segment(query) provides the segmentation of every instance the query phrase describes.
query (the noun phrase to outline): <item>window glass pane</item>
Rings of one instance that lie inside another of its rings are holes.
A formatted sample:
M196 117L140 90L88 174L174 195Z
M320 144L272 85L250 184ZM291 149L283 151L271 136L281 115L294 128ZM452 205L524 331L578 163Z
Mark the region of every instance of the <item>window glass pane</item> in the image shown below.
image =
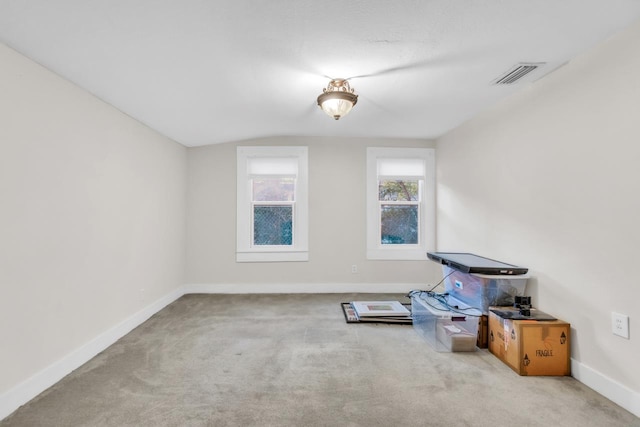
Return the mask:
M381 244L418 244L418 205L381 205Z
M295 179L290 177L284 177L282 178L255 178L252 180L253 194L253 201L293 201L295 193Z
M379 180L379 201L419 201L419 180Z
M254 245L292 245L292 206L254 206Z

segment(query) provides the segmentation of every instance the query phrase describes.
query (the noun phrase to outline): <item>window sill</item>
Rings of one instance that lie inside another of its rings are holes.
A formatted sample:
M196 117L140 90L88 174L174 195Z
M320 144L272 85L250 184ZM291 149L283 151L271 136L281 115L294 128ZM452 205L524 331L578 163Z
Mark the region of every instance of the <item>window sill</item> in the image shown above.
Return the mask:
M304 262L308 261L308 252L303 252L236 252L236 262Z

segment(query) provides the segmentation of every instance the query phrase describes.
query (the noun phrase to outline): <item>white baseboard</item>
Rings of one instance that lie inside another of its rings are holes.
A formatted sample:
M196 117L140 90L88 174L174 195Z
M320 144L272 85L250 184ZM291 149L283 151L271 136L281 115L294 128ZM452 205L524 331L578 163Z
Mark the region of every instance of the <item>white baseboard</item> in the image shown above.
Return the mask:
M188 284L183 287L184 294L195 294L199 293L210 294L246 294L285 293L289 294L312 293L406 293L413 289L419 288L420 284L394 283L307 283L303 284Z
M167 305L183 295L183 289L180 288L163 297L106 331L57 361L6 392L0 396L0 421L17 409L56 383L64 377L91 359L148 319Z
M571 372L573 377L577 380L618 405L637 416L640 417L640 394L617 382L605 376L599 372L571 358Z

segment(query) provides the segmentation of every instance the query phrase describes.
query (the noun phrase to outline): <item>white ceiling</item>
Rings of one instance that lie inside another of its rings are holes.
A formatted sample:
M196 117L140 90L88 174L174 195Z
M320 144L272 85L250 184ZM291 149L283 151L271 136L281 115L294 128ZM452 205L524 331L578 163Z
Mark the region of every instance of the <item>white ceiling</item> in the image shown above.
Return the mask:
M87 90L131 116L184 145L192 146L279 135L436 138L481 111L626 27L640 17L640 0L631 0L269 0L0 0L0 41ZM362 76L350 80L360 99L351 114L336 122L317 108L316 99L331 77ZM494 86L492 81L519 62L543 62L547 64L516 85Z

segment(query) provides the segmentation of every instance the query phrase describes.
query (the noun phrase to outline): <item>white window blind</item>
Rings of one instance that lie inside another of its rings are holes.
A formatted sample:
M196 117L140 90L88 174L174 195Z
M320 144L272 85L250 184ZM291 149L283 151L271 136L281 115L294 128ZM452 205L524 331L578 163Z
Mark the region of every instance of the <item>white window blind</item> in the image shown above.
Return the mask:
M286 176L296 176L298 173L298 159L290 157L261 157L257 158L248 158L247 163L248 161L247 169L250 176L265 176L269 175Z
M402 178L422 178L425 174L425 163L423 159L397 158L379 158L377 161L377 175L380 177L401 179Z

